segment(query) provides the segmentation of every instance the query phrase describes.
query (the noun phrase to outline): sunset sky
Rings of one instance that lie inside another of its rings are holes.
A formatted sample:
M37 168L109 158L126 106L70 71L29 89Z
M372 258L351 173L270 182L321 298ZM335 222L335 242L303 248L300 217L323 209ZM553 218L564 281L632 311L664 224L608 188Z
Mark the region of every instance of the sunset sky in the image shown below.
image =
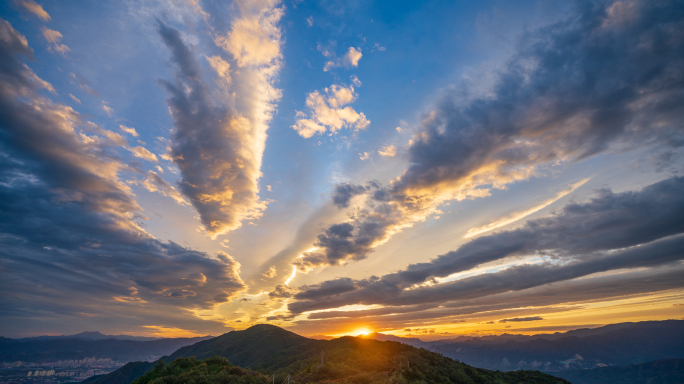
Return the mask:
M102 333L165 336L217 335L259 323L272 323L303 335L341 335L375 331L429 340L475 334L554 332L621 322L684 318L684 3L676 1L505 1L191 0L103 1L11 0L0 4L0 336L19 337L98 330Z

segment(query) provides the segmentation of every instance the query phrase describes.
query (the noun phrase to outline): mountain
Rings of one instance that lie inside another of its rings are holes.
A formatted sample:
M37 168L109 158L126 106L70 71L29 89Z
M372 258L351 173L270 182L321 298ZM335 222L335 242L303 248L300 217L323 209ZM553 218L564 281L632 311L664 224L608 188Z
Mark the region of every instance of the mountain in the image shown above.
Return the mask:
M247 368L258 368L268 370L272 370L288 366L293 363L309 356L314 351L318 351L330 341L310 339L272 325L260 324L243 331L235 331L182 348L170 355L166 361L171 361L183 357L194 357L198 359L205 359L216 355L227 358L233 364Z
M295 383L320 383L334 381L344 383L385 383L389 377L394 377L393 382L406 383L538 383L569 383L564 380L536 371L499 372L475 368L433 352L393 341L382 341L358 337L344 337L331 340L315 340L303 337L275 326L261 324L242 331L235 331L182 348L162 360L170 366L178 367L169 372L179 372L189 382L213 382L193 377L194 373L185 372L183 367L197 367L196 359L203 359L215 356L226 358L230 363L243 368L275 375L281 383L289 374ZM116 371L88 384L127 384L131 382L120 379L126 373ZM166 375L158 384L168 384L181 383L176 378ZM146 378L133 384L147 384L152 376ZM132 380L137 377L130 375L127 380ZM229 371L229 365L220 368ZM148 363L147 368L151 369L152 363Z
M550 372L579 369L589 369L601 366L623 366L670 358L684 358L684 320L668 320L666 321L653 321L609 326L601 330L579 330L575 332L567 332L565 336L551 339L541 337L526 341L508 340L504 341L471 339L466 341L428 346L431 350L480 368L508 371L518 369L533 369Z
M15 339L20 342L31 341L43 341L61 339L69 339L92 340L97 340L112 339L123 340L146 341L158 340L162 338L152 337L121 335L105 335L97 331L87 331L72 335L50 336L41 336L26 338Z
M121 361L146 360L153 356L157 357L168 355L180 348L211 337L181 338L171 338L147 341L122 340L112 339L86 340L75 338L58 338L54 339L21 341L5 338L0 338L0 362L18 361L33 362L46 362L60 360L69 360L82 359L87 357L108 358Z
M575 370L556 373L556 375L570 381L574 384L640 384L644 383L653 384L679 384L684 383L684 359L666 359L656 361L623 367L603 367L586 370Z

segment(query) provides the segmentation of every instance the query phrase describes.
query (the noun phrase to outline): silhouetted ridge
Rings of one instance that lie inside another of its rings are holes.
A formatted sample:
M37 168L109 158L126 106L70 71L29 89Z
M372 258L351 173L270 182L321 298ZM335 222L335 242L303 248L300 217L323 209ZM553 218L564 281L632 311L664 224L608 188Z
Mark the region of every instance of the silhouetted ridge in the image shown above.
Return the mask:
M241 331L233 331L212 339L207 340L179 349L165 360L170 361L183 357L194 357L198 359L204 359L214 356L226 357L233 364L247 368L276 369L287 366L301 358L322 345L326 341L309 339L276 326L265 324L260 324Z
M231 373L231 365L275 375L281 383L289 374L294 383L325 383L333 381L344 383L385 383L388 377L395 377L394 383L495 383L499 384L514 383L562 384L568 382L537 371L497 372L472 367L430 351L393 341L381 341L357 337L346 337L330 340L316 340L306 338L272 325L257 325L242 331L235 331L179 349L163 361L173 369L162 366L149 374L137 384L145 384L152 381L158 384L178 384L190 382L230 383L219 378ZM128 384L118 381L101 381L93 384ZM245 381L254 375L241 374ZM217 358L224 358L231 363L222 362ZM321 366L321 351L325 357ZM198 361L209 358L210 363ZM215 366L209 370L204 364Z

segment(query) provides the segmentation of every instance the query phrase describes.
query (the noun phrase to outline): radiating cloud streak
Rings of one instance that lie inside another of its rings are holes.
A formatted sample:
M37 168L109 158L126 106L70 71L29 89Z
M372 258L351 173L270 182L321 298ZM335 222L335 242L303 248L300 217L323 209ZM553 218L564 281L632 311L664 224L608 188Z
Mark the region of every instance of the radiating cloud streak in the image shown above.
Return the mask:
M319 249L293 262L303 270L328 265L339 265L364 258L394 234L433 215L444 202L490 196L491 189L500 189L538 174L540 167L582 160L607 151L621 151L648 146L662 150L680 150L684 143L681 127L684 122L684 114L679 106L684 102L684 8L675 2L631 2L633 11L628 18L614 10L620 6L599 2L582 4L578 15L526 35L500 75L491 95L484 97L473 96L466 85L453 89L442 98L435 109L425 115L418 133L408 142L409 165L402 175L392 181L390 186L368 194L366 205L345 223L336 224L323 231L316 245Z
M502 218L484 226L472 228L468 230L464 238L470 238L495 229L502 227L520 220L552 204L558 200L572 192L591 179L587 178L573 184L564 190L559 192L553 197L544 201L541 203L529 209L514 213L508 217Z
M173 55L173 61L177 65L176 84L161 81L171 96L168 102L176 124L171 137L171 156L181 172L180 189L190 200L199 213L207 233L213 237L240 227L243 219L259 217L264 206L257 195L260 161L256 161L255 144L252 122L214 100L207 86L201 79L200 67L191 51L183 42L178 31L160 23L159 31Z
M240 227L244 220L259 219L267 204L258 197L261 164L266 138L266 132L280 94L273 86L281 62L279 21L283 13L278 1L252 2L239 0L236 4L240 12L232 22L230 31L226 34L214 32L214 42L231 55L237 64L238 71L232 72L230 63L218 55L205 57L217 76L238 95L236 99L227 94L217 97L206 82L193 52L183 41L178 31L161 23L158 31L172 53L173 61L177 69L174 83L161 81L171 96L168 101L175 124L171 137L171 157L181 171L180 190L191 202L199 214L206 231L212 238Z
M529 221L521 228L478 238L463 245L457 250L438 257L429 262L410 265L404 270L383 276L360 280L342 278L303 288L293 297L299 301L289 304L292 313L333 308L354 304L413 305L468 299L506 292L526 289L554 282L568 280L596 273L627 268L651 267L675 262L684 259L684 198L680 192L684 186L684 179L676 177L651 185L638 192L613 193L609 191L602 191L600 196L586 203L567 205L559 214ZM557 262L514 266L496 273L488 273L435 285L432 280L471 269L482 264L510 257L531 255L550 257ZM327 287L336 287L337 293L329 293Z

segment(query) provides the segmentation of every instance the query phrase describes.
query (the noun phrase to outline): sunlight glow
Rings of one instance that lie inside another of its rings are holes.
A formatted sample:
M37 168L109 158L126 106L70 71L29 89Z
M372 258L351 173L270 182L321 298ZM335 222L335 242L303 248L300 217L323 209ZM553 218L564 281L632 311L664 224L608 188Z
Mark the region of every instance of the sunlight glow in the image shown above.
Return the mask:
M295 267L293 267L292 273L290 277L285 281L285 285L289 285L289 284L296 275L297 268Z

